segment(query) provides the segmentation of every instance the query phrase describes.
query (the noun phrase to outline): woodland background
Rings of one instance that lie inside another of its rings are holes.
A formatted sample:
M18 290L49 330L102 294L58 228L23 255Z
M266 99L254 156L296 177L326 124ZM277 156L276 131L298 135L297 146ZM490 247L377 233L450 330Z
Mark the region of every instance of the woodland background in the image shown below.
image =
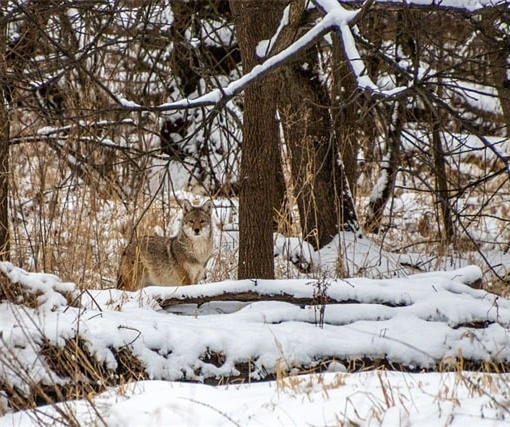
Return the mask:
M341 395L344 379L338 372L368 370L373 381L365 402L342 415L360 425L373 415L379 423L399 402L421 402L371 375L378 369L435 371L429 378L455 388L440 389L425 410L414 404L401 412L410 418L430 413L444 424L459 420L457 402L472 399L470 420L487 419L484 411L503 424L507 416L510 304L506 297L510 278L510 5L507 1L446 0L438 4L426 0L361 2L328 0L2 0L0 3L0 411L21 423L26 408L36 408L28 419L40 421L43 413L65 425L81 424L73 405L86 405L92 423L108 425L109 408L126 398L124 384L141 379L211 381L214 384L277 379L277 388L292 390L289 401L282 398L282 412L302 387L327 400L328 389ZM178 225L180 201L185 197L211 197L215 201L216 246L205 283L183 289L153 287L133 294L115 290L119 254L135 232L170 236ZM214 408L220 423L229 410L215 397L193 408L187 396L182 412L199 417ZM322 377L310 377L310 389L299 374L329 372L334 377L331 388L323 386ZM123 416L147 416L143 403L124 412L120 403L118 425ZM107 410L89 400L109 388ZM129 393L159 385L135 383ZM437 402L453 405L437 415ZM344 392L347 400L365 379ZM152 403L168 409L168 402L156 398ZM425 378L417 374L415 394Z
M238 79L267 57L282 51L320 21L325 13L319 1L69 1L3 1L0 10L1 94L3 98L0 125L0 236L3 257L31 270L53 272L84 286L111 287L120 247L135 229L167 233L173 222L176 192L191 190L238 206L239 277L274 277L273 231L302 237L316 249L326 246L341 229L383 236L402 231L391 249L449 253L488 249L507 251L510 240L508 222L508 137L510 123L509 44L509 7L505 1L480 7L468 1L452 1L433 6L417 2L368 2L352 23L352 44L361 53L361 68L346 56L345 41L336 30L299 50L264 77L254 79L241 96L224 98L220 103L186 108L168 107L170 101L196 98ZM405 193L417 194L424 210L409 230L394 230L391 197ZM383 88L402 87L406 90L383 94L361 84L364 75ZM345 8L360 6L347 2Z

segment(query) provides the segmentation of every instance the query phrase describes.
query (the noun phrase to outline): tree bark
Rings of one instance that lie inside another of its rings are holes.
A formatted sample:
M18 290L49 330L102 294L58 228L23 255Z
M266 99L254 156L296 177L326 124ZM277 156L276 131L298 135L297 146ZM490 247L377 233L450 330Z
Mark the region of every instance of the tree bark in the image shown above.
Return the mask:
M280 74L279 112L282 119L285 139L291 163L291 174L297 199L303 238L317 249L321 248L330 242L337 233L342 230L358 231L359 227L353 200L341 156L338 150L338 143L331 119L330 112L331 103L327 89L319 77L317 52L315 47L302 54L298 61L285 67ZM304 2L301 2L301 11L295 2L291 5L290 24L281 38L282 48L303 31L302 18L304 11Z
M186 31L189 27L194 15L197 11L198 7L196 0L189 1L191 2L179 1L175 1L170 3L174 20L170 30L170 35L173 42L173 47L170 60L171 67L173 75L179 78L180 88L184 96L187 97L197 89L200 76L197 72L198 66L197 60L193 51L186 39Z
M361 108L359 101L361 93L357 88L357 83L350 69L349 64L346 60L342 41L338 34L332 34L333 43L332 46L332 53L334 65L332 70L333 84L332 90L333 106L332 112L333 122L346 175L350 187L354 196L358 174L357 159L360 144L359 144L361 129L360 124L358 120Z
M449 199L448 179L447 176L445 155L441 138L441 124L440 119L436 114L432 113L431 115L434 121L432 125L432 144L434 163L434 170L436 185L436 196L439 202L441 210L441 216L443 224L443 238L448 243L452 243L454 239L454 228Z
M495 8L487 10L482 16L481 31L485 41L488 59L490 67L492 79L497 90L503 112L506 128L506 135L510 138L510 71L507 70L510 68L510 37L508 34L508 27L510 24L510 13L507 9ZM496 24L498 21L505 24L505 26ZM506 32L503 28L507 28Z
M399 165L400 153L400 138L403 126L405 111L405 106L401 100L396 100L394 105L389 115L389 128L386 140L386 149L384 157L381 162L381 169L379 179L370 197L367 209L367 215L365 224L365 228L368 232L377 233L380 231L383 214L386 205L392 196Z
M455 243L455 228L453 222L453 215L450 204L449 188L447 170L447 161L445 155L441 134L445 131L446 127L443 118L444 114L442 110L437 108L429 99L425 99L425 104L429 110L429 114L431 119L433 163L434 164L435 186L436 187L435 196L439 203L443 226L442 235L442 240L448 244ZM437 54L440 63L447 63L447 56L444 48L440 46ZM438 83L437 94L440 99L443 99L443 86L442 77L438 77ZM439 23L442 24L443 18L439 16Z
M273 231L272 226L277 165L280 157L279 148L279 133L276 117L275 79L270 76L247 88L244 94L243 130L242 155L240 169L239 217L239 255L238 278L274 278ZM230 4L242 59L243 72L247 73L260 62L255 53L256 46L259 41L270 38L277 26L284 3L279 1L269 2L261 2L257 0L231 0Z
M10 173L9 154L10 135L9 110L9 104L16 105L18 98L15 87L20 85L14 79L23 76L25 67L30 60L36 55L41 47L41 29L45 28L50 16L59 5L48 5L47 0L35 0L28 3L27 8L30 19L25 19L18 29L17 38L10 44L7 35L7 27L9 20L3 20L4 9L0 8L0 80L0 128L0 260L10 260L9 205L9 177ZM11 78L6 77L8 69L10 73Z
M381 162L381 167L379 179L371 194L368 205L365 227L369 232L376 233L380 231L383 214L385 207L392 196L400 161L400 140L406 117L406 98L395 100L395 103L389 107L388 127L384 157ZM405 58L413 60L415 67L418 65L418 59L410 23L410 18L407 10L397 12L395 35L395 59L397 62ZM403 84L402 77L396 74L397 85ZM400 56L404 54L404 58Z
M9 115L6 90L7 90L7 85L5 81L0 81L0 260L4 261L10 259L9 213L8 193L9 187L9 144L10 134ZM0 8L0 76L5 79L7 68L6 60L7 46L7 26L6 22L2 20L3 16L3 12Z
M356 231L359 227L349 187L338 152L328 108L329 103L325 89L314 77L302 68L303 62L288 66L282 73L282 80L280 112L283 124L285 138L291 162L291 173L297 198L303 236L304 239L318 249L328 244L341 229Z

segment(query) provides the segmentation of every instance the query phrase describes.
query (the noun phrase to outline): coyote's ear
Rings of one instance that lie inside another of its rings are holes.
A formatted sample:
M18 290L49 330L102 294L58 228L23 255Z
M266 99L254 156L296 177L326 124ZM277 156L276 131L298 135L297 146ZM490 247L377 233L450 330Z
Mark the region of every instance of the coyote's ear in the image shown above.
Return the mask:
M186 200L183 200L182 206L185 212L187 213L191 211L192 210L192 206L188 199L184 199Z
M207 200L204 204L202 208L202 209L204 212L209 214L211 212L213 205L212 200Z

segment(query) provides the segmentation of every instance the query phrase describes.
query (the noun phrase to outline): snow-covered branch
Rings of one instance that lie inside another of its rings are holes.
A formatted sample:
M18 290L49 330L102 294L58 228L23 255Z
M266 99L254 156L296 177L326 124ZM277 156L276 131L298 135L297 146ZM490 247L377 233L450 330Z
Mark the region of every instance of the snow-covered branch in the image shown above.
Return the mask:
M123 108L134 111L148 110L167 111L207 106L212 106L224 103L244 90L247 86L260 79L278 67L290 61L301 51L314 43L327 32L331 30L331 26L326 21L322 21L310 30L298 40L278 54L271 57L261 64L256 66L248 73L224 87L215 89L197 98L191 99L187 98L173 102L162 104L154 108L147 108L121 97L117 101Z
M351 28L364 17L367 10L374 4L376 0L367 0L358 10L349 10L344 7L336 0L312 0L316 7L324 14L323 18L299 39L277 54L269 58L240 78L223 87L218 88L196 98L185 98L177 101L165 103L155 107L143 106L121 96L115 96L116 102L124 109L134 111L170 111L223 104L240 93L251 84L259 80L277 68L296 58L297 54L315 43L321 37L334 30L338 31L343 43L345 53L355 77L359 88L370 91L374 94L385 97L394 96L408 89L405 85L386 90L378 86L367 74L365 64L357 47ZM470 11L478 10L485 7L494 7L505 4L506 0L497 1L487 0L480 1L464 0L449 0L440 3L442 7L455 8ZM436 5L434 1L428 0L415 0L410 3L417 6L427 6ZM285 24L286 17L284 15L277 34ZM395 1L389 0L382 3L395 3Z
M405 2L401 0L377 0L377 4L382 5L392 5L401 6L405 3L406 6L412 6L425 8L429 7L445 9L459 10L469 12L475 12L485 8L500 7L508 6L509 0L443 0L439 1L435 0L406 0ZM343 3L348 3L357 4L359 0L343 0Z
M156 111L168 111L224 104L230 99L238 94L251 84L259 80L277 68L291 61L302 51L315 43L321 37L335 29L339 31L343 40L347 57L350 62L360 88L366 89L383 96L389 96L394 95L408 88L400 87L389 90L384 90L378 87L366 74L366 68L355 44L350 26L354 25L375 0L368 0L360 10L347 10L334 0L315 0L316 5L325 15L322 19L300 38L277 54L267 59L261 64L256 66L248 73L224 87L215 89L197 98L192 99L186 98L176 101L162 104L156 107L146 107L121 97L115 99L122 108L133 111L151 110Z
M334 0L314 0L314 2L320 10L327 14L323 20L331 22L331 26L338 30L343 43L344 50L346 57L349 61L353 73L356 79L358 87L362 89L368 90L376 94L384 96L390 96L395 95L407 89L405 86L397 87L389 90L385 90L377 86L368 75L366 67L357 47L351 29L351 27L360 19L358 15L366 11L376 0L368 0L361 9L355 12L347 11L341 4ZM353 18L349 17L354 13Z

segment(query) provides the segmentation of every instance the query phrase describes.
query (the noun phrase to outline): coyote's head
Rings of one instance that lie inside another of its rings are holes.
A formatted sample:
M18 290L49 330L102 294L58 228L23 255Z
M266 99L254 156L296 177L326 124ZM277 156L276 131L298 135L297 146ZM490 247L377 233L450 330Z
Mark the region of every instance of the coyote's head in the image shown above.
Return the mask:
M211 232L211 226L212 222L211 218L212 208L212 201L209 200L200 206L194 206L187 200L183 200L183 208L184 214L182 222L182 230L187 236L197 238L199 237L210 236Z

